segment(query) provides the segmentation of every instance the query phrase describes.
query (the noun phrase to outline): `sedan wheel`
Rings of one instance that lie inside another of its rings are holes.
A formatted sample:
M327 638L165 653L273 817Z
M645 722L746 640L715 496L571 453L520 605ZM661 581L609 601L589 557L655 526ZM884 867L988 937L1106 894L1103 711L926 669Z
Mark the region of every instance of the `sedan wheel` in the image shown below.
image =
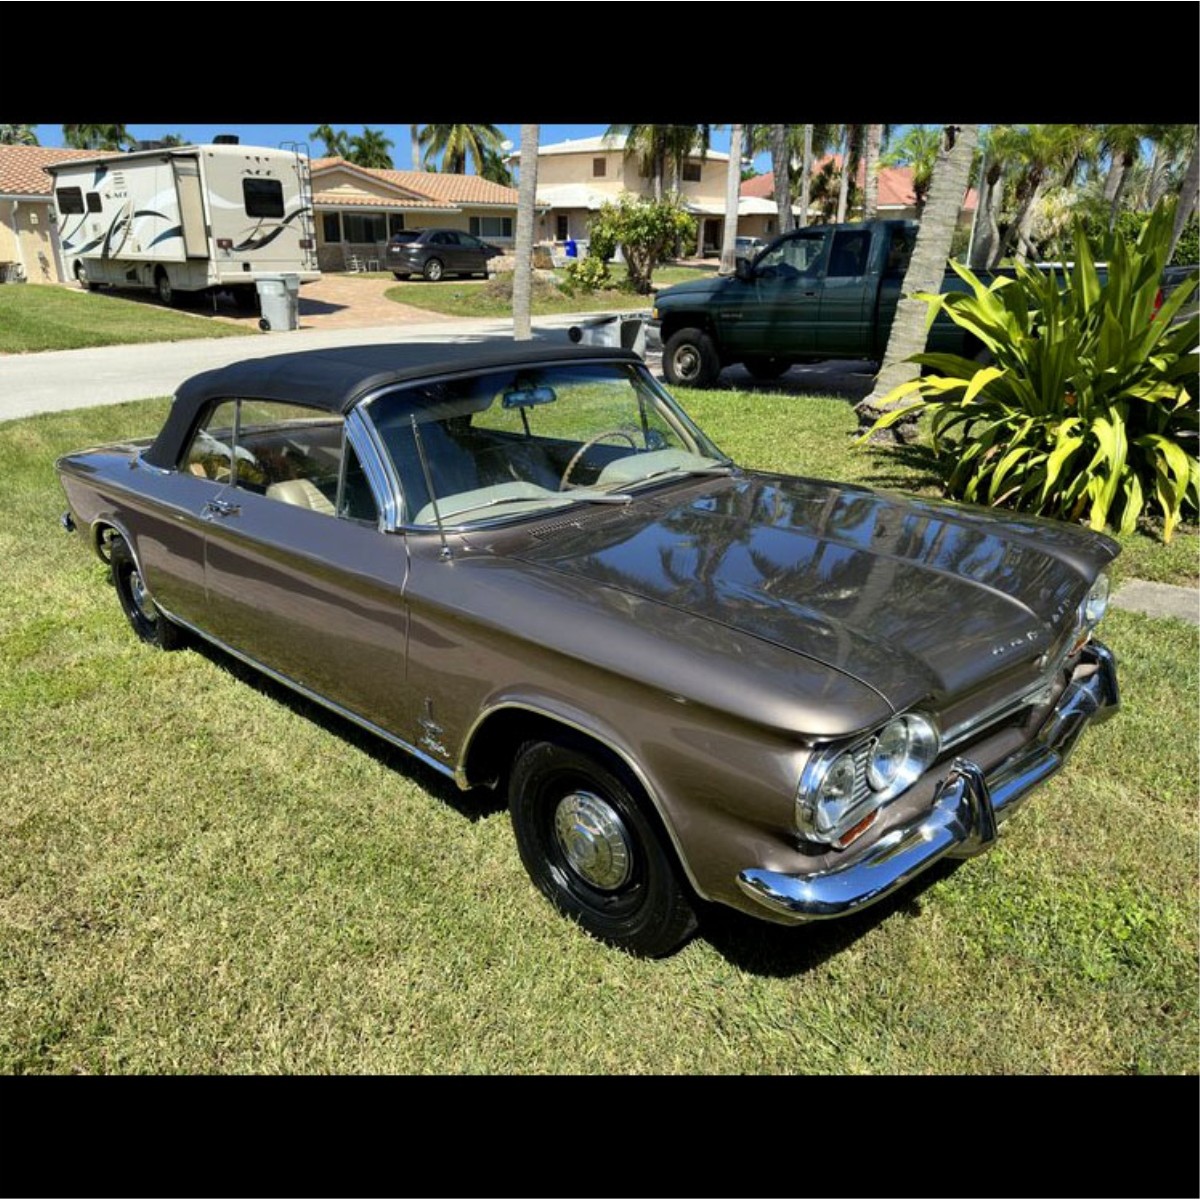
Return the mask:
M597 938L638 956L657 957L679 948L697 926L690 897L647 811L639 788L617 768L611 768L581 746L536 741L523 747L510 778L509 806L519 853L532 880L557 908Z
M182 632L179 627L163 616L152 599L127 543L123 537L116 534L109 543L109 558L113 580L122 609L135 633L142 641L165 650L173 649L182 642Z
M436 258L431 258L425 264L423 270L424 278L429 281L434 282L441 280L444 274L444 267L442 261Z

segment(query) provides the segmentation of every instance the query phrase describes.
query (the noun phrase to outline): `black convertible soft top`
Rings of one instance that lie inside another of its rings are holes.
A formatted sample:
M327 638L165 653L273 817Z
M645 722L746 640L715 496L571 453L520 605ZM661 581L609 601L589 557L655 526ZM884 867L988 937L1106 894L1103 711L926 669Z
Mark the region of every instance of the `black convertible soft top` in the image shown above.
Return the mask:
M143 457L150 464L167 469L175 467L200 417L213 402L234 398L272 400L309 406L340 415L349 411L362 397L379 388L438 376L564 362L607 360L642 362L634 352L625 349L525 342L488 342L476 344L440 343L373 344L303 351L242 361L193 376L180 385L166 423Z

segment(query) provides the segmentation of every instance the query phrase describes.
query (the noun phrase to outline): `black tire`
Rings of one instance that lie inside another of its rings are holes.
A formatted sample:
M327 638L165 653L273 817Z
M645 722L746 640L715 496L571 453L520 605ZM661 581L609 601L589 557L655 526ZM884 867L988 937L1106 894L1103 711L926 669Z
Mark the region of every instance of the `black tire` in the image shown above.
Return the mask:
M259 312L259 303L257 290L256 286L238 286L231 289L234 305L239 312L253 314Z
M178 302L178 298L170 280L169 274L161 268L155 276L155 290L160 303L168 307L174 307Z
M580 745L541 741L523 745L510 776L508 802L518 850L531 880L557 908L598 939L637 956L657 957L671 953L686 941L698 924L691 897L648 813L640 788L619 768L611 767Z
M430 258L424 265L422 272L423 276L427 281L434 282L440 281L444 276L444 266L441 260L436 258Z
M112 578L123 611L135 633L141 641L165 650L174 649L183 642L183 631L162 614L155 605L141 578L140 571L124 538L118 535L112 538L108 547Z
M763 356L745 359L743 364L747 370L757 381L771 381L780 378L791 366L790 361L772 357Z
M81 261L77 261L74 268L75 277L78 283L87 290L92 291L96 291L100 289L100 284L89 280L87 273L87 268L85 263Z
M394 278L399 281L407 281L410 277L409 273L393 272Z
M667 381L673 385L703 388L711 386L720 374L721 364L714 344L709 336L698 328L686 327L671 335L664 348L663 367Z

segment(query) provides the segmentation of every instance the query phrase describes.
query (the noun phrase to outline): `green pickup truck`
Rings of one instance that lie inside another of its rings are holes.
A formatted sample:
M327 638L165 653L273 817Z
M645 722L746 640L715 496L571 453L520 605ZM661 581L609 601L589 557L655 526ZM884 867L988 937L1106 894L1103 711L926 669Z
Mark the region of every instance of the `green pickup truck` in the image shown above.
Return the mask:
M663 370L670 384L710 387L724 367L741 362L757 380L775 379L795 363L825 359L858 359L878 362L882 360L918 226L914 221L883 220L856 224L811 226L779 237L751 261L738 259L736 274L683 283L658 292L653 313L663 344ZM968 334L941 315L931 330L928 349L975 357L982 347ZM967 290L961 279L948 269L942 291Z

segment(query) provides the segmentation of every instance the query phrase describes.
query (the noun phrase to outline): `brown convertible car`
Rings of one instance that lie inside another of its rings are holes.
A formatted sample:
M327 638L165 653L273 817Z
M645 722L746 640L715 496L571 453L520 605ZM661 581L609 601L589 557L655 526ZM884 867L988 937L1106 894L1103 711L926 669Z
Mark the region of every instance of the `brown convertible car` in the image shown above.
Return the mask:
M998 824L1063 763L1085 726L1117 709L1115 658L1092 634L1108 600L1105 568L1118 550L1108 537L1053 522L829 482L746 471L723 455L630 351L529 344L376 346L286 354L203 373L183 385L157 438L69 454L57 464L70 507L64 518L110 563L118 597L137 636L166 649L196 634L396 744L465 787L505 788L520 856L536 886L593 935L640 955L667 954L695 930L700 899L787 924L840 916L887 896L942 857L974 855L996 841Z

